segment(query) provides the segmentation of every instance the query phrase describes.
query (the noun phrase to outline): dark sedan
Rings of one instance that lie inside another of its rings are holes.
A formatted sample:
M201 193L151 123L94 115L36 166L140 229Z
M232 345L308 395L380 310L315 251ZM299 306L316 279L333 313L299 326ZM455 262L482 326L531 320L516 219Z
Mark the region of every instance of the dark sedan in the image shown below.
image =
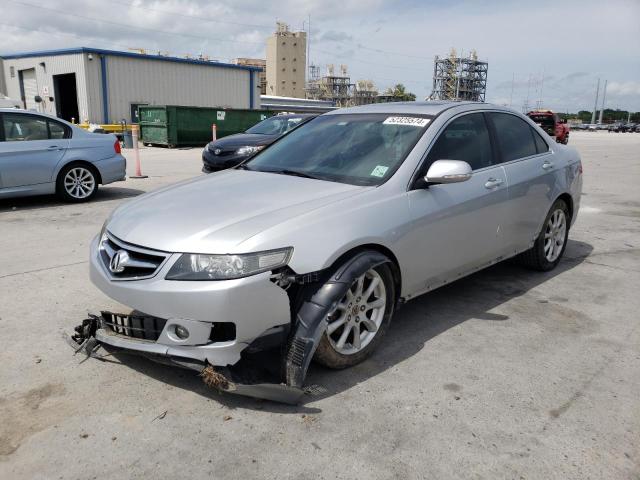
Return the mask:
M204 148L202 156L203 164L202 172L209 173L218 171L236 166L264 147L270 144L285 133L315 117L313 114L281 114L266 119L250 128L246 132L232 135L211 142Z

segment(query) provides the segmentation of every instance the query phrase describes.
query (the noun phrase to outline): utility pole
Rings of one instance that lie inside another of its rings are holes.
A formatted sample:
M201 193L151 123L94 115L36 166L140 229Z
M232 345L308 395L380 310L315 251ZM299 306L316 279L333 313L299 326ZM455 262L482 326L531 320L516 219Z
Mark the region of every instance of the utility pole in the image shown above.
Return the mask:
M539 96L539 108L542 108L543 100L543 94L544 80L545 70L543 67L543 71L541 81Z
M310 50L311 28L311 18L309 13L308 18L308 24L307 45L307 54L306 58L307 68L308 80L310 79L309 70L311 64L310 59Z
M596 120L597 107L598 103L599 87L600 83L600 79L598 77L597 85L595 101L593 113L592 112L591 124L594 124Z
M602 124L603 120L603 111L604 113L606 95L607 85L608 80L605 80L603 91L602 101L598 124L599 123Z
M527 89L527 95L526 100L524 105L525 107L523 113L527 113L529 109L530 90L531 84L531 74L529 74Z
M512 103L514 88L515 77L515 73L513 73L512 76L512 81L510 98L509 107L512 107Z

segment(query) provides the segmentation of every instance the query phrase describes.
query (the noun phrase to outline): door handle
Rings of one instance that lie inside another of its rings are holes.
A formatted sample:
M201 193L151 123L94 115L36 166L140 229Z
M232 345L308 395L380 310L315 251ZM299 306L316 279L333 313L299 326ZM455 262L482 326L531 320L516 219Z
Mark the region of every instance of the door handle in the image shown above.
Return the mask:
M542 168L545 170L548 170L552 168L553 168L554 164L552 162L546 161L542 164Z
M56 145L52 146L47 147L47 150L62 150L62 148Z
M501 179L496 179L492 177L490 178L489 178L485 184L485 188L490 189L492 189L498 187L503 184L503 180Z

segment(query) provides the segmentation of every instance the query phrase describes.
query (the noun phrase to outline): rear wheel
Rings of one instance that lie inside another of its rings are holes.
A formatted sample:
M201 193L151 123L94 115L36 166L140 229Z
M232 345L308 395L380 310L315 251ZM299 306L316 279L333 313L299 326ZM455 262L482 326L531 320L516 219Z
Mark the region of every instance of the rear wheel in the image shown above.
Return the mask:
M327 316L327 328L320 341L314 357L317 362L330 368L339 369L349 367L360 363L372 353L380 342L390 323L394 308L395 287L391 271L387 264L382 264L367 271L356 279L343 297L337 301L335 308Z
M98 189L98 178L93 168L83 164L72 164L63 168L58 176L56 184L56 192L59 197L68 202L82 202L87 201L95 195Z
M532 248L519 256L522 263L531 268L542 271L548 271L553 269L559 262L564 252L567 243L570 220L568 208L566 204L563 200L558 199L551 208L547 216L543 227Z

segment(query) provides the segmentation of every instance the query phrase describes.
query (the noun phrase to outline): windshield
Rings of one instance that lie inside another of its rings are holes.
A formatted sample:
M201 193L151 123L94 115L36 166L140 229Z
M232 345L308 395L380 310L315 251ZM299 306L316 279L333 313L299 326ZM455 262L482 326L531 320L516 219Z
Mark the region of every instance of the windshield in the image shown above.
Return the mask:
M290 130L301 123L304 117L295 117L273 116L255 125L244 133L269 135L282 134Z
M359 185L379 185L388 179L400 165L427 127L432 117L417 115L406 116L401 114L340 114L317 117L279 140L244 164L247 169L288 174L300 174L319 179Z

